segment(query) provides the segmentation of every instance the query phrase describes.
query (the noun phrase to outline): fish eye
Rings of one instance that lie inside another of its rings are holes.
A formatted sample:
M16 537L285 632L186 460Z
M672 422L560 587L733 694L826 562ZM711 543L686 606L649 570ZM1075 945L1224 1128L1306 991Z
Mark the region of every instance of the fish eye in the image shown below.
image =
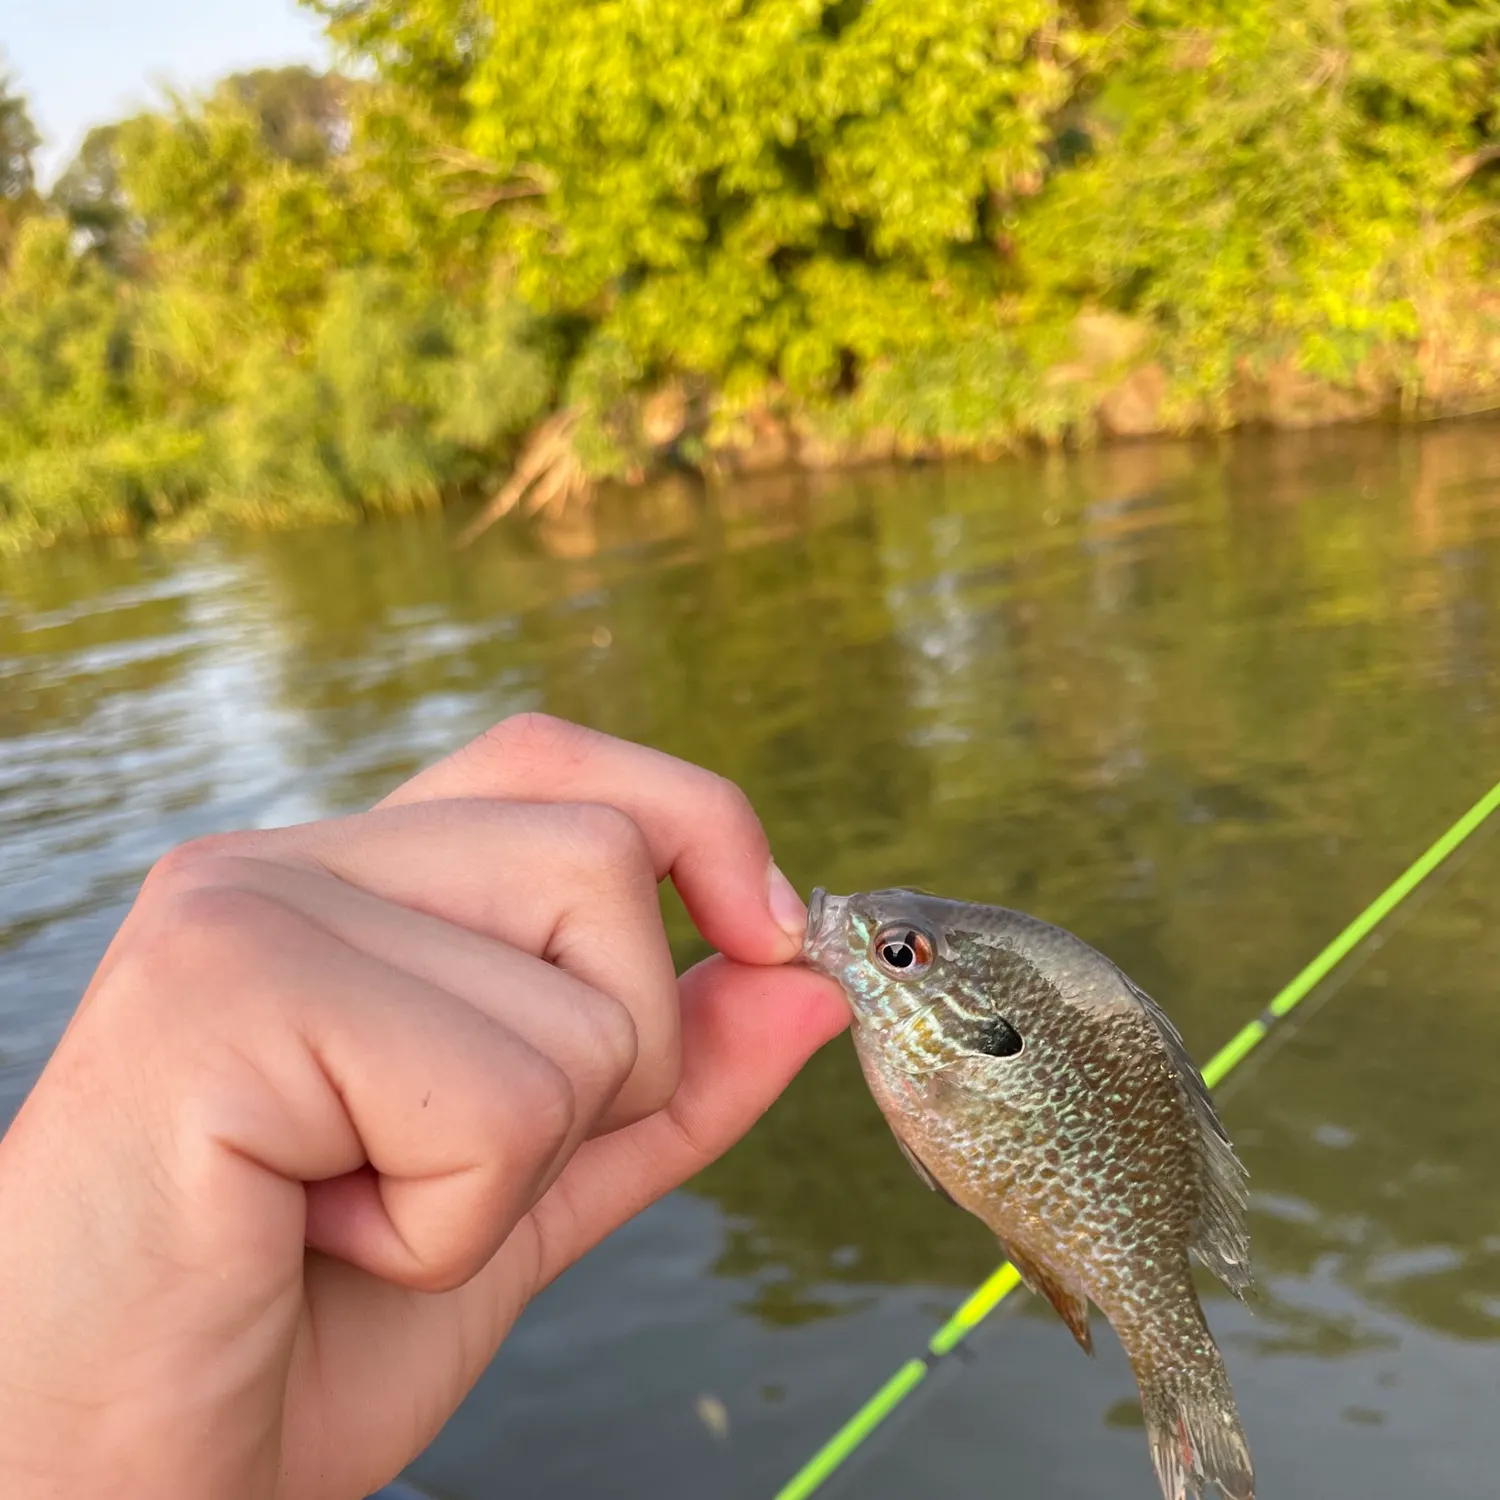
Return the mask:
M871 944L871 952L877 965L886 972L898 978L910 978L919 976L930 968L935 954L934 942L926 933L907 924L896 924L884 928L877 932Z

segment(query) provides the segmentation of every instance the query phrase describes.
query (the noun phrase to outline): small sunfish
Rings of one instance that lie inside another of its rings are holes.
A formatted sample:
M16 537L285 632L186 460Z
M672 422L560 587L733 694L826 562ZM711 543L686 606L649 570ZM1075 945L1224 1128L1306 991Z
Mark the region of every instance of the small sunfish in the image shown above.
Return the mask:
M1161 1008L1105 957L1070 933L1019 912L895 889L840 897L816 890L810 902L802 962L839 982L854 1012L853 1040L870 1089L919 1178L988 1225L1026 1284L1054 1307L1090 1355L1089 1303L1096 1305L1113 1325L1136 1375L1155 1468L1166 1500L1182 1500L1215 1484L1228 1500L1253 1500L1253 1467L1224 1364L1204 1318L1191 1274L1190 1251L1240 1298L1251 1286L1244 1172L1179 1034Z

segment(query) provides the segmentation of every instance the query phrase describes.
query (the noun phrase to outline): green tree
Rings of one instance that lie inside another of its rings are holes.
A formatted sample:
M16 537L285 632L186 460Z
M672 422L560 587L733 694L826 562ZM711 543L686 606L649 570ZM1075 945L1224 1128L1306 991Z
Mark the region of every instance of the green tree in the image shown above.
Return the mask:
M120 181L117 149L120 126L114 123L90 129L77 155L60 176L50 193L50 202L99 257L117 270L127 270L132 257L140 248L140 236L133 231L129 209Z
M191 419L193 391L162 332L160 310L112 275L94 256L77 252L67 220L37 213L22 223L7 275L0 282L0 533L13 539L48 538L67 531L139 529L172 516L203 492L205 436Z
M17 91L13 78L0 70L0 266L4 263L21 220L37 207L33 155L40 142L40 137L32 121L26 99Z
M345 515L495 489L532 423L522 460L494 500L577 493L587 477L647 475L666 458L730 469L753 436L814 463L892 454L992 453L1022 440L1369 414L1466 410L1499 403L1500 0L790 0L306 0L354 66L348 76L292 67L234 74L207 92L93 131L45 204L31 178L35 131L11 83L0 84L0 257L25 257L2 296L12 321L0 334L0 503L35 535L167 517Z
M306 70L297 69L290 81L266 74L227 78L200 106L176 99L171 115L144 114L120 124L117 141L120 184L133 213L141 222L154 278L184 282L222 299L249 331L263 326L291 339L304 334L358 227L351 217L348 186L332 165L336 150L325 90L310 95Z
M300 65L229 75L215 92L216 96L238 101L257 119L263 145L274 157L305 167L320 167L347 148L349 131L348 99L353 90L349 81L334 73L319 73Z
M1083 37L1053 0L939 0L918 8L893 0L768 0L759 4L663 0L650 6L523 0L493 9L490 41L471 83L471 144L512 180L519 204L508 215L507 245L518 258L520 290L540 308L589 318L599 338L621 342L645 376L677 368L753 393L774 378L805 397L835 391L865 364L894 351L936 344L980 320L1008 275L992 244L996 208L1031 187L1042 167L1049 115L1065 101Z
M1087 119L1088 153L1056 175L1017 229L1034 315L1053 316L1089 302L1144 318L1190 390L1222 403L1239 359L1287 355L1332 380L1349 380L1372 351L1414 344L1422 329L1421 302L1436 279L1481 278L1494 253L1492 176L1474 177L1495 123L1500 45L1500 4L1429 0L1315 0L1144 0Z
M465 94L477 61L490 47L492 33L484 0L301 0L304 5L326 19L328 36L337 44L376 65L382 77L411 96L420 97L455 137L469 115Z
M459 311L429 287L381 268L341 273L312 332L310 358L299 359L269 344L259 346L240 366L222 424L229 483L217 507L258 515L323 513L332 516L435 505L458 483L499 482L498 463L512 454L515 440L537 416L554 388L553 355L543 332L509 298L502 282L472 311Z
M487 226L453 210L432 113L396 87L284 68L229 77L202 99L172 99L167 113L148 113L93 131L53 192L50 215L34 217L0 297L0 529L17 538L161 524L196 527L215 517L277 521L428 505L462 488L497 484L523 430L545 409L555 391L558 348L549 330L518 306L485 249Z

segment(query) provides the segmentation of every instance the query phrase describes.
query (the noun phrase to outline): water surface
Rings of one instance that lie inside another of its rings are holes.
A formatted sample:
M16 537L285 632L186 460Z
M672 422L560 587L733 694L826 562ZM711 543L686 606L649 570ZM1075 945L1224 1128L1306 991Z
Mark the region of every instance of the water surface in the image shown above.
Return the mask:
M190 835L353 810L506 713L539 707L687 755L741 781L761 809L782 865L803 889L909 883L1024 907L1082 933L1160 997L1204 1058L1500 773L1500 428L1479 424L1415 433L1364 432L1199 445L1151 445L998 467L768 480L709 498L673 487L536 535L496 532L455 560L444 523L421 521L162 549L78 549L0 562L0 1122L23 1097L152 859ZM1226 1089L1225 1117L1253 1176L1253 1243L1266 1298L1254 1313L1210 1297L1266 1496L1475 1500L1500 1473L1500 1203L1494 1163L1500 1124L1500 839L1478 847ZM475 1393L410 1477L436 1496L764 1500L996 1262L985 1231L923 1190L892 1143L840 1038L725 1161L618 1233L533 1305ZM1107 1330L1091 1364L1053 1315L1017 1297L826 1488L828 1496L1150 1500L1156 1495L1127 1367ZM679 960L703 952L673 910ZM728 1412L723 1436L701 1419L705 1396Z

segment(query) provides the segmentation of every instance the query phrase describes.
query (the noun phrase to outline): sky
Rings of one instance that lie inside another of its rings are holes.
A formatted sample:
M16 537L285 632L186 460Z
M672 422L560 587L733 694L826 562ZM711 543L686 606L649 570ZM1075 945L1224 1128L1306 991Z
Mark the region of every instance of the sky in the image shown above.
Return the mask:
M317 17L291 0L0 0L0 69L10 74L29 103L33 120L45 139L36 164L44 187L68 163L90 127L136 111L159 100L158 82L189 91L209 84L225 73L261 66L300 62L327 67L332 57L321 36Z

